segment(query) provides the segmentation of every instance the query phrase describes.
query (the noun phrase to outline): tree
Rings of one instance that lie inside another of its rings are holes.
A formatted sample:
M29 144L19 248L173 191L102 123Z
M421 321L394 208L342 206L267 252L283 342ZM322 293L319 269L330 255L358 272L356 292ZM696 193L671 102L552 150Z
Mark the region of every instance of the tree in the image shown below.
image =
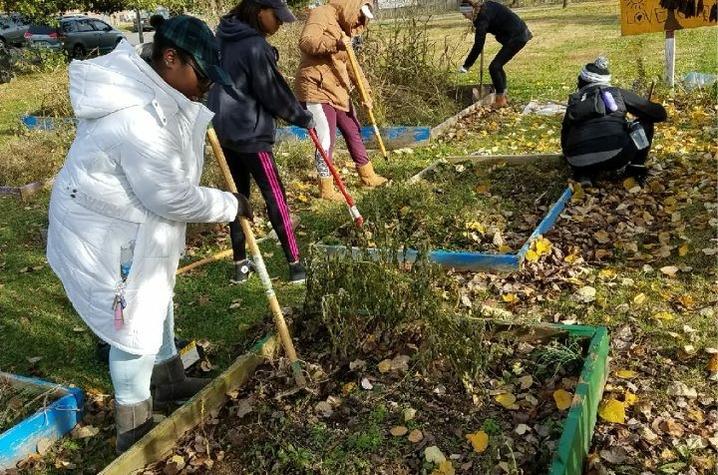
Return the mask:
M209 7L212 0L76 0L0 0L0 12L14 12L19 13L32 20L46 20L70 10L91 11L101 13L111 13L124 10L153 10L161 5L168 8L171 12L178 13L186 10L199 11L206 11Z

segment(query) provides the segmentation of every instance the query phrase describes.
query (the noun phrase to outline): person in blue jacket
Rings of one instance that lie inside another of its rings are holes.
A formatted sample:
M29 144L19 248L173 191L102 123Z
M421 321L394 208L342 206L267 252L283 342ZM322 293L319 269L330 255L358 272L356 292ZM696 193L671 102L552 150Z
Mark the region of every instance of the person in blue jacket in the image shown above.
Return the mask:
M504 67L528 42L533 37L525 22L508 7L491 0L477 2L465 0L460 4L459 11L474 24L475 30L474 44L463 65L459 68L459 72L466 73L475 62L483 50L487 33L493 34L497 41L501 44L501 48L489 65L489 70L496 96L494 106L499 107L507 107L507 79Z
M279 238L289 266L289 282L302 283L306 276L293 228L285 192L272 152L275 136L275 118L280 118L289 123L304 128L314 128L312 116L297 100L277 66L278 51L267 42L266 38L276 33L283 23L292 22L296 19L283 0L244 0L220 20L217 32L221 54L221 66L231 77L235 87L229 88L217 85L210 91L208 106L215 114L213 124L228 160L228 164L240 193L248 198L250 194L250 176L254 178L265 200L270 221ZM229 223L234 256L234 282L245 282L254 266L246 257L245 238L238 223Z

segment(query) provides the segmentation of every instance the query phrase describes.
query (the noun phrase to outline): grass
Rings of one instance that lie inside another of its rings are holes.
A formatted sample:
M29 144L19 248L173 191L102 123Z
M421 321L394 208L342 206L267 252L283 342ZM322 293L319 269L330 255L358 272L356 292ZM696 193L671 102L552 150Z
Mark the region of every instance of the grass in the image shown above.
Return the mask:
M5 371L27 374L104 393L112 392L106 367L95 359L95 340L67 301L62 286L46 264L41 230L47 225L47 193L24 204L10 198L0 198L0 343L0 368ZM648 274L620 254L605 264L588 263L590 283L597 288L597 302L588 308L571 300L569 291L552 293L539 305L510 307L519 321L553 321L555 316L618 329L629 323L641 331L640 339L658 350L662 358L674 358L689 341L699 349L718 345L714 318L700 312L715 303L714 271L715 259L700 252L703 247L715 247L715 230L709 226L689 225L683 232L690 240L690 254L653 263L654 268L676 262L693 266L694 272L669 281L656 272ZM571 5L565 11L557 7L518 10L534 33L534 40L507 66L511 99L521 102L533 98L563 100L572 89L579 68L600 53L608 55L617 84L630 87L638 74L648 81L661 75L663 39L659 34L620 38L617 5L602 1ZM256 277L242 287L228 286L230 263L218 262L177 280L175 303L177 332L183 338L208 338L212 344L210 358L220 371L257 336L254 326L268 315L262 288ZM452 139L442 139L409 155L394 156L387 162L375 156L376 170L399 183L438 158L475 152L492 153L559 152L560 119L521 115L509 110L477 119ZM62 137L18 133L19 116L43 108L43 99L50 91L48 74L28 74L0 87L0 171L9 160L19 163L0 183L18 185L52 174L61 162L67 145ZM304 249L348 219L343 205L316 203L310 150L285 143L276 150L292 210L299 213L302 220L298 233ZM670 111L674 122L659 126L655 142L656 162L680 166L688 176L703 167L715 185L715 164L709 161L691 161L689 156L709 152L715 143L714 116L697 117L689 105ZM676 32L678 49L676 69L678 77L692 70L708 72L717 70L714 31L707 28ZM456 47L468 50L473 38L465 35L467 22L454 13L434 18L429 25L433 41L442 42L447 35ZM707 213L703 203L712 198L693 195L681 202L681 214L687 223L707 222L714 214ZM262 247L272 276L283 276L287 269L280 248L268 243ZM705 384L704 368L698 363L679 367L671 376L691 384ZM336 160L351 192L358 198L371 193L360 189L351 163L341 153ZM301 304L304 289L288 286L279 279L274 282L282 306ZM676 299L689 294L696 305L667 322L653 318L657 311L676 309ZM660 394L671 381L659 379L646 395L661 405L667 397ZM374 443L371 431L356 437L346 452ZM494 288L475 295L475 300L502 304ZM621 278L604 282L597 274L604 266L616 269ZM195 257L217 250L220 244L209 239L197 250ZM455 78L462 84L478 82L476 66L469 75ZM649 303L639 307L631 304L638 293L646 293ZM73 453L82 454L85 446L76 441L65 441ZM296 57L295 49L281 50L286 65ZM492 39L487 42L487 59L499 49ZM113 456L107 450L95 464L99 468ZM684 335L683 324L698 330L690 340ZM678 182L665 184L680 191L693 192ZM656 97L669 99L667 92L657 87ZM633 285L621 285L622 278L633 280ZM26 359L32 357L43 358L33 365ZM301 451L286 456L302 459ZM230 309L231 304L240 302L239 308ZM337 451L338 465L344 455Z

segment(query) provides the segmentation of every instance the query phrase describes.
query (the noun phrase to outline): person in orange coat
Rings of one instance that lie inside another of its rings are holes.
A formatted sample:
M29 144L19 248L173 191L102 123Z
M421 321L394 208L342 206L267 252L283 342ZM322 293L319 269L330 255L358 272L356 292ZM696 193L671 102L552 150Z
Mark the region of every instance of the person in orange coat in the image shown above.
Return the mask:
M366 78L354 76L346 50L345 42L365 29L369 20L374 19L370 0L331 0L329 3L311 10L299 40L301 59L295 79L295 93L313 115L321 145L331 159L333 153L337 126L342 133L363 185L374 188L388 181L375 173L361 138L361 128L350 99L350 90L359 81L363 81L366 90L370 91ZM333 188L332 176L318 152L315 156L315 164L320 177L320 198L343 202L343 196ZM369 108L373 104L363 104Z

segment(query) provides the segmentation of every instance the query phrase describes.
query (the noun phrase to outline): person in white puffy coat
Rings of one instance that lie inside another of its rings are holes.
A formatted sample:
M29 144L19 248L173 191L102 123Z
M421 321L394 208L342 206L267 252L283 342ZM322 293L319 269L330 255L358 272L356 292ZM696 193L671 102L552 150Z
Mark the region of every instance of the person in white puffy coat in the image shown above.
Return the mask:
M232 84L227 75L219 67L219 52L213 35L205 24L194 17L180 16L164 22L157 32L150 62L145 62L125 40L109 55L85 61L73 61L70 66L70 96L78 123L76 137L54 184L50 201L47 258L53 270L59 277L76 311L98 337L110 344L110 373L115 392L118 453L125 450L152 427L152 408L161 409L170 402L187 399L204 386L208 380L187 378L175 346L172 299L175 274L184 247L186 222L233 222L240 214L251 219L251 209L245 197L198 185L203 167L205 133L213 114L199 100L213 83Z

